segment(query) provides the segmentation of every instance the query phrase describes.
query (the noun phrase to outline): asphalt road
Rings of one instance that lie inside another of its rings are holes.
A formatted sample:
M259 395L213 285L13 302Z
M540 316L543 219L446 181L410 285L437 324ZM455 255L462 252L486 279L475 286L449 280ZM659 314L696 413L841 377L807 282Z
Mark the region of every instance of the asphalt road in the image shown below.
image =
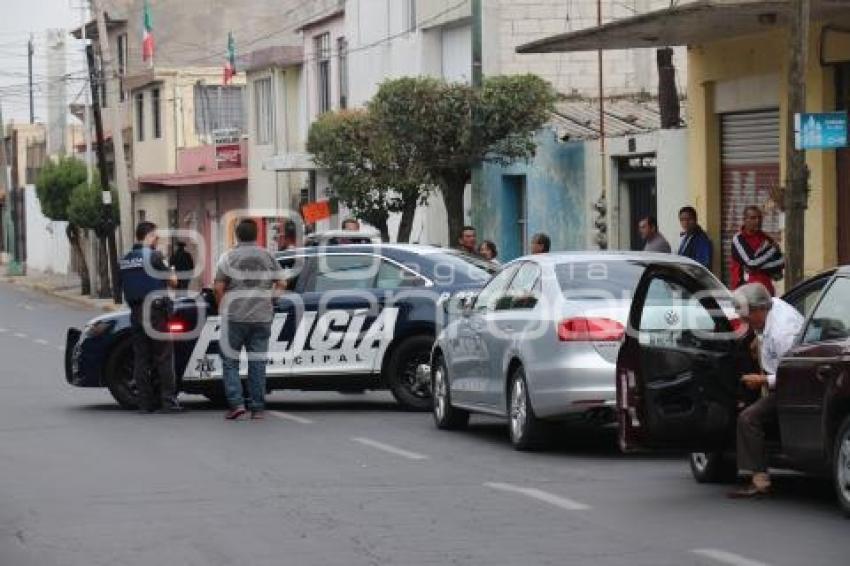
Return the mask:
M695 485L681 456L620 456L612 435L563 430L552 451L527 455L510 449L503 422L475 417L468 432L437 432L429 415L399 412L387 394L360 395L277 393L270 398L272 413L265 422L224 422L221 413L199 398L186 397L189 414L144 416L119 410L106 391L75 389L64 383L61 352L66 326L79 325L94 314L0 283L0 566L229 565L542 565L546 564L639 565L845 565L848 560L850 523L839 514L827 483L790 474L777 478L775 498L754 502L726 500L727 487Z

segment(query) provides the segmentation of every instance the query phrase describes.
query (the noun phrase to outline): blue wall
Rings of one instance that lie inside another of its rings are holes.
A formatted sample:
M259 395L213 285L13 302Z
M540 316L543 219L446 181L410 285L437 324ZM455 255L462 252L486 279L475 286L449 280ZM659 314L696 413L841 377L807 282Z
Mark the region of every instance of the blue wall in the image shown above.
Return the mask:
M537 146L536 156L530 161L521 161L506 167L488 163L483 165L473 192L472 216L477 228L479 241L486 239L493 240L499 249L499 260L507 261L526 253L519 247L517 221L522 206L517 199L517 187L521 185L524 177L527 214L526 237L528 241L535 232L546 232L552 240L552 251L586 249L586 228L589 214L585 197L584 144L577 142L561 143L551 131L543 131L536 136Z

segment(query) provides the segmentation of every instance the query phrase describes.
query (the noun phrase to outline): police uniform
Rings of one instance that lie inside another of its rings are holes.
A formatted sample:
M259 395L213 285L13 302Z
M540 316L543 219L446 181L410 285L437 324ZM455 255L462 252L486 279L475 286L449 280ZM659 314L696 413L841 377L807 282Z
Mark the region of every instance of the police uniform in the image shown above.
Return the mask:
M159 332L167 332L167 321L171 308L171 303L167 296L159 295L150 302L147 321L144 306L146 297L152 293L161 293L167 289L168 269L161 253L141 244L135 244L130 252L119 261L124 300L131 309L131 321L134 362L133 376L137 387L140 411L152 411L161 403L162 408L177 408L173 342L156 340L149 336L145 324ZM155 393L151 370L155 370L159 380L159 401ZM145 269L146 265L159 273L159 277L154 277Z

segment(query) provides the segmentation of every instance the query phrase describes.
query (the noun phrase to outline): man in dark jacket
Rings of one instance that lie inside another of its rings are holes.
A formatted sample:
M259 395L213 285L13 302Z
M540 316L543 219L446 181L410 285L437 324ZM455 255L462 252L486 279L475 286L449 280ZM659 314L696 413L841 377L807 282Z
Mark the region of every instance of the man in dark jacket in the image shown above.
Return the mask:
M136 242L130 251L119 262L122 285L125 301L130 308L133 352L134 356L133 377L136 384L139 412L150 413L157 411L169 413L182 411L176 399L176 381L174 363L173 341L156 339L149 330L159 333L167 333L167 323L171 308L170 300L164 293L168 287L176 287L176 279L170 272L161 252L157 250L158 237L155 224L142 221L136 228ZM151 371L156 371L159 382L159 394L156 398Z
M683 256L687 257L701 264L705 267L710 270L712 266L713 246L709 237L698 223L697 211L692 206L685 206L679 210L679 218L682 229L680 243L677 254Z
M178 281L177 288L183 290L188 289L191 279L191 273L194 269L194 262L191 254L186 249L186 243L179 240L176 244L176 248L169 259L170 264L178 274Z

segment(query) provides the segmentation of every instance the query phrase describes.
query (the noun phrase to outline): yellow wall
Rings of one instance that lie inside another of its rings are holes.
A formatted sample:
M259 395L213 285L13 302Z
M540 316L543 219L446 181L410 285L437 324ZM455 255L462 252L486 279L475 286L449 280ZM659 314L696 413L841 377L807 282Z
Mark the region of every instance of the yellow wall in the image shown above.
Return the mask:
M719 82L779 73L780 126L782 130L780 154L782 180L785 174L785 155L787 135L787 41L785 31L772 32L690 47L688 54L688 116L690 143L691 196L707 229L715 241L720 240L720 157L719 116L715 111L715 90ZM805 272L811 274L835 264L837 260L836 231L836 176L834 151L809 151L807 157L811 173L809 208L806 215ZM813 112L833 110L835 100L833 71L831 67L821 67L818 58L818 45L821 24L815 24L810 33L809 65L807 72L807 111ZM719 270L719 253L715 253L715 268Z

